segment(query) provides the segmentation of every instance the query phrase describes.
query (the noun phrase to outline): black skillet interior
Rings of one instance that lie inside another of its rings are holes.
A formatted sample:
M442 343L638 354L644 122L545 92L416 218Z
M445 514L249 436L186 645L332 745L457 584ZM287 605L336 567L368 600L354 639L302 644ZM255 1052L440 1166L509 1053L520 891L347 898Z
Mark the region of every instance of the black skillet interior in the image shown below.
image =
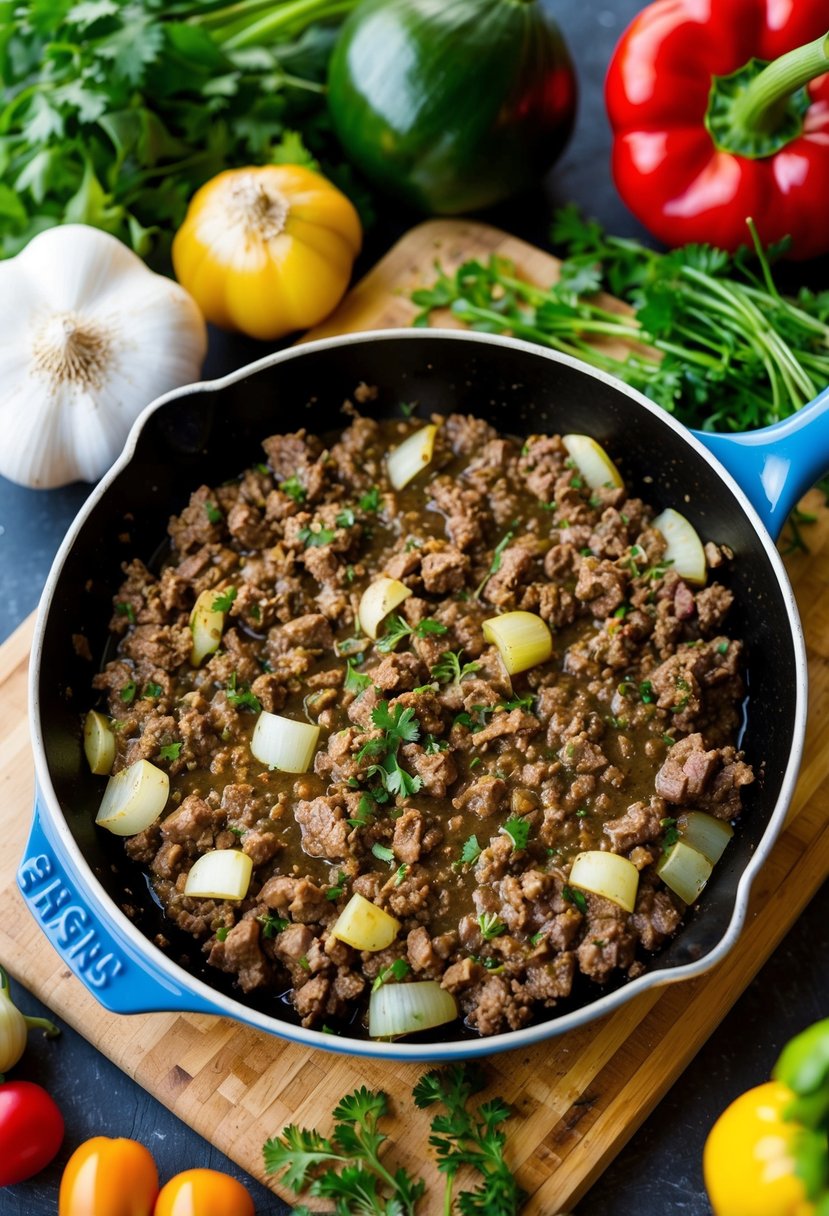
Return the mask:
M795 652L782 591L756 530L710 463L627 395L581 371L548 359L531 350L423 334L415 338L366 339L318 351L256 372L216 392L196 392L161 408L147 421L131 461L95 505L66 560L50 606L39 683L45 752L57 797L80 848L108 894L151 938L163 928L175 959L218 989L230 993L227 978L204 968L192 939L177 938L163 922L141 874L126 863L120 842L92 826L102 787L82 762L79 721L92 701L90 665L75 654L70 635L81 632L88 638L97 668L105 647L113 594L120 582L120 563L136 554L149 563L165 537L168 517L182 508L194 487L220 483L261 458L260 439L303 426L320 433L343 426L341 405L362 380L379 387L379 397L362 408L376 416L397 412L400 402L416 403L418 415L457 410L483 416L504 432L520 435L546 431L589 433L607 446L629 486L657 507L675 506L690 518L702 536L730 546L737 559L721 578L735 590L736 602L729 621L730 634L747 640L749 694L743 746L762 778L746 792L744 822L707 888L700 913L692 913L678 937L649 964L668 969L702 957L719 942L731 918L739 876L756 848L775 805L791 746L796 697ZM273 998L250 1004L293 1021L286 1003ZM587 983L571 1000L582 1005L599 991Z

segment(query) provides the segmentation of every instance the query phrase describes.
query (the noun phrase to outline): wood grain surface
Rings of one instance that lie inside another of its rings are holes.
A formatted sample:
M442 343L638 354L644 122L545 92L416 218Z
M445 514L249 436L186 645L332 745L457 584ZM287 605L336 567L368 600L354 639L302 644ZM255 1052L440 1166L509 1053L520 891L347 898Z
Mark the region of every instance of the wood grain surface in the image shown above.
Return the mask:
M488 1065L492 1088L514 1106L517 1116L510 1125L510 1155L530 1198L526 1213L547 1216L569 1210L664 1094L778 944L829 870L829 751L820 741L829 701L829 512L819 507L818 522L807 530L811 554L789 558L789 569L804 621L811 676L809 726L804 763L787 827L754 887L748 922L739 946L724 964L701 979L644 994L601 1022L528 1050L495 1056ZM342 1095L361 1083L387 1090L392 1099L393 1156L437 1185L437 1174L425 1160L429 1116L414 1109L410 1090L424 1066L350 1060L308 1050L220 1018L172 1014L119 1016L106 1013L56 956L17 895L13 879L28 828L33 781L26 713L26 668L32 632L31 618L0 649L0 816L4 846L0 856L0 956L14 976L197 1131L280 1194L279 1185L262 1173L261 1144L290 1121L328 1130L331 1110ZM555 279L556 259L489 227L458 221L432 221L410 232L350 294L333 317L311 336L408 324L414 311L406 298L409 287L429 279L435 258L447 265L495 251L513 259L524 276L543 284ZM438 1210L437 1198L425 1204L427 1214Z

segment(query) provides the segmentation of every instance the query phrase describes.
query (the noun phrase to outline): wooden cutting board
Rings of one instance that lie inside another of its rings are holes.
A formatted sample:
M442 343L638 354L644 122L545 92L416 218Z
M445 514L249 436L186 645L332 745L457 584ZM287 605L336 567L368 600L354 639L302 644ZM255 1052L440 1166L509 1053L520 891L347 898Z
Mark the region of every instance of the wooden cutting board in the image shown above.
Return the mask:
M510 1157L530 1198L525 1212L545 1216L569 1210L640 1124L711 1033L804 908L829 869L829 749L819 739L829 708L829 514L816 504L823 497L813 493L808 504L819 513L818 523L806 529L811 555L799 554L788 560L806 630L811 682L809 728L804 764L787 828L755 885L748 923L740 944L724 965L699 980L647 993L599 1023L526 1051L497 1055L488 1066L492 1090L514 1105L517 1116L510 1125ZM426 1164L428 1120L411 1102L411 1089L424 1066L353 1061L302 1048L220 1018L158 1014L122 1017L104 1012L55 955L16 893L14 874L27 831L33 783L26 714L26 669L32 631L31 618L0 649L0 821L4 846L0 853L0 959L18 979L161 1101L243 1167L278 1192L280 1188L261 1174L261 1144L292 1121L326 1131L337 1099L359 1084L386 1089L392 1099L393 1158L415 1170L424 1169L437 1188L437 1174ZM414 314L406 294L414 284L431 281L434 259L449 265L494 251L513 259L524 276L543 284L555 279L555 259L490 227L458 221L433 221L412 230L350 294L335 315L311 336L408 324ZM436 1210L438 1199L424 1202L426 1216ZM672 1033L681 1018L683 1035Z

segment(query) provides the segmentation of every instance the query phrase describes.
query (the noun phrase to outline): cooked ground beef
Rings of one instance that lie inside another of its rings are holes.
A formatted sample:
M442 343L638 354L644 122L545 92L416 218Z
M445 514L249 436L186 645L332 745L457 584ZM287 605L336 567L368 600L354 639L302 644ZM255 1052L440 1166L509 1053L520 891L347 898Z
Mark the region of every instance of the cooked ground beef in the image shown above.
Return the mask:
M116 771L143 758L169 771L171 796L161 821L125 842L128 855L145 869L171 921L198 939L210 965L233 975L242 991L288 992L306 1026L345 1019L358 1033L370 986L396 961L405 980L436 979L455 996L467 1026L485 1035L521 1027L568 997L579 974L600 985L633 973L676 932L685 909L654 869L678 817L692 808L732 821L741 811L741 790L754 776L735 746L743 694L741 644L723 632L733 595L723 584L693 587L672 570L649 506L619 489L586 487L558 436L531 436L522 447L477 419L454 415L442 420L431 465L401 492L391 489L385 454L418 424L357 418L328 444L301 431L264 441L265 462L220 487L200 486L169 526L172 553L158 574L133 560L114 601L115 657L94 680L116 725ZM481 628L487 616L517 609L538 613L555 632L551 660L509 680ZM298 775L268 770L249 750L260 709L321 726L312 772ZM568 886L571 863L586 848L626 855L641 873L635 911ZM237 903L184 896L186 874L204 851L239 848L254 864L248 895ZM355 891L401 920L400 933L388 950L360 954L331 933L337 916ZM362 591L382 572L404 581L411 593L388 623L399 640L372 645L358 630L357 609ZM197 596L209 588L226 612L220 649L192 668L189 618ZM405 711L411 727L390 754L384 725ZM725 565L724 552L711 542L704 547L710 569Z

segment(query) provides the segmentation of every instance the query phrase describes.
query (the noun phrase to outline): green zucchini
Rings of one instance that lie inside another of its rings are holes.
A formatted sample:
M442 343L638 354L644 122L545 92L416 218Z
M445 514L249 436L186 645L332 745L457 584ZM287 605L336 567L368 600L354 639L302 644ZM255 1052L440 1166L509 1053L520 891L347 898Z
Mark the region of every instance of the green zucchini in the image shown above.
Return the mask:
M534 184L562 151L573 126L576 92L572 63L560 32L536 0L363 0L344 23L330 63L328 97L332 122L347 155L377 187L427 213L454 214L486 207Z

